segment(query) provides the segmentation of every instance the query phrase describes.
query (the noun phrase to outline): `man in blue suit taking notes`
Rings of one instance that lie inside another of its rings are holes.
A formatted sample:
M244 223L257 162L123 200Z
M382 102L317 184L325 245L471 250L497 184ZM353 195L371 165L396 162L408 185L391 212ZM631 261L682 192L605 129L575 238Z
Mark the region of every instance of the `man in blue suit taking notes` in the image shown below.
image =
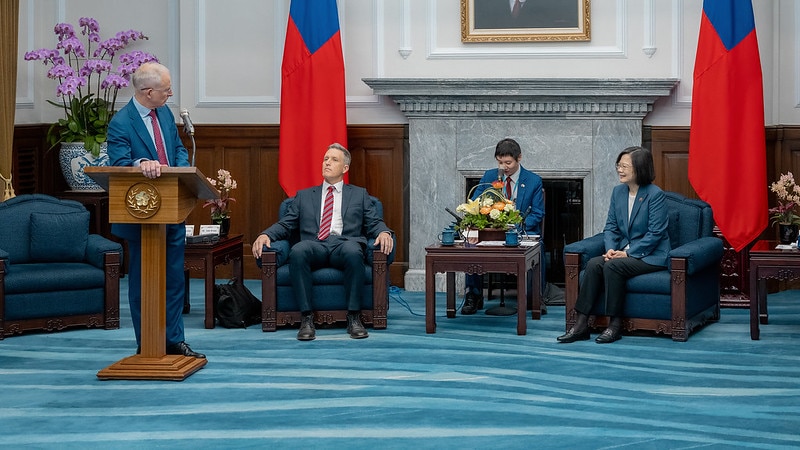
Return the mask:
M516 209L525 216L525 223L518 225L530 234L541 234L541 223L544 217L544 206L543 185L541 177L523 167L520 163L522 157L520 145L514 139L506 138L499 141L495 150L495 157L499 168L487 170L481 179L479 184L472 195L472 199L478 198L491 183L500 180L504 186L503 190L506 197L515 202ZM466 274L466 291L465 302L460 312L464 315L471 315L483 308L483 292L482 274ZM544 283L544 275L541 282Z
M139 167L145 177L153 179L161 176L161 166L189 166L188 152L180 141L173 113L164 105L172 94L170 71L165 66L154 62L145 62L132 74L131 81L135 91L134 96L128 104L115 114L109 125L108 134L108 152L111 165ZM185 287L184 268L185 224L171 224L167 226L166 253L166 353L201 358L206 356L192 350L184 340L183 308ZM128 241L129 269L129 302L137 345L141 347L141 230L138 224L112 224L112 233Z

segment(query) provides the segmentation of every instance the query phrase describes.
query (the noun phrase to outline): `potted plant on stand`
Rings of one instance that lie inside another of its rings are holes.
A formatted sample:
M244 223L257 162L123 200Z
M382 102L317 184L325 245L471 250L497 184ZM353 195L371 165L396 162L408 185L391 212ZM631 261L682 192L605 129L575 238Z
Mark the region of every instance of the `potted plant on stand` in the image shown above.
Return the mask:
M212 185L217 188L220 193L219 199L207 200L203 207L211 206L211 213L212 223L220 225L220 236L224 237L228 235L230 228L230 202L235 202L236 200L230 196L230 192L237 188L237 183L231 176L230 172L224 169L218 169L216 180L208 177L207 178Z
M770 189L776 196L778 200L778 206L769 209L771 216L772 224L778 223L778 233L780 244L790 244L797 241L798 235L798 224L800 224L800 217L794 211L795 206L800 202L800 186L796 185L792 172L787 172L787 174L781 174L779 180L771 184Z
M131 42L149 38L139 31L131 30L118 32L114 37L104 40L100 38L98 21L84 17L79 20L80 34L86 42L84 43L70 23L59 23L53 28L58 40L55 49L41 49L25 52L24 59L30 61L41 61L48 69L47 76L57 82L56 94L61 102L47 102L62 109L64 116L51 126L46 136L51 148L61 144L60 167L71 190L100 190L99 186L83 173L83 167L109 164L105 151L108 124L116 111L115 104L118 90L129 85L129 77L143 62L158 60L154 55L139 51L120 54ZM114 69L114 59L118 55L119 65Z

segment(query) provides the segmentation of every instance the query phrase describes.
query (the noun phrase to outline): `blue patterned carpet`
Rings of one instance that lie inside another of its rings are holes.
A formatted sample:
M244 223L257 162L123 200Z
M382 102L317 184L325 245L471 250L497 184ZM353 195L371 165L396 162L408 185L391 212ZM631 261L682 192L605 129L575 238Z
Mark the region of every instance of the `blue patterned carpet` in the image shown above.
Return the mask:
M589 341L560 346L554 339L564 331L564 307L553 307L541 321L528 320L528 336L515 335L515 317L474 316L445 319L442 294L436 335L425 334L423 294L400 291L393 292L387 331L371 331L368 340L350 340L342 328L318 330L315 342L298 342L295 329L262 334L258 325L245 330L202 328L201 281L192 279L193 312L185 317L187 340L195 349L208 354L209 365L182 382L136 381L97 381L95 372L136 350L127 310L127 280L123 280L123 317L121 330L79 330L50 334L29 334L0 340L0 448L114 449L119 448L268 448L439 449L488 448L657 449L800 448L800 290L770 295L770 324L762 326L761 341L750 341L747 310L724 309L722 318L679 344L659 336L626 336L617 343L602 346ZM257 280L247 281L253 293L261 290Z

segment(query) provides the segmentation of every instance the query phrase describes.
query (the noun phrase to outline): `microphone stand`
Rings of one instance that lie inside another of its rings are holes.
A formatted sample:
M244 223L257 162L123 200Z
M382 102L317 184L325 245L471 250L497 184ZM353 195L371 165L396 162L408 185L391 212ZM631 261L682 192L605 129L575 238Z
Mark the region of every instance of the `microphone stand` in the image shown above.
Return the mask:
M192 155L191 166L195 168L195 166L196 146L194 136L193 132L190 136L192 144Z
M184 123L184 133L190 136L192 144L192 151L191 166L194 167L196 166L195 162L196 152L196 145L194 135L194 131L190 129L189 125L183 117L181 116Z

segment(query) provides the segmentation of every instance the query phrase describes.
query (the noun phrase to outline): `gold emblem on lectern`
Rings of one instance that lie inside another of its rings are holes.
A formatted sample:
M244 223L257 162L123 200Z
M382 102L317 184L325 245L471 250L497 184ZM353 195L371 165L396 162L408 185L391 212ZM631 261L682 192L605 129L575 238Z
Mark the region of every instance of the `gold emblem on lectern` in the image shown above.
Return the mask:
M126 209L131 215L137 218L143 219L151 217L157 213L161 205L161 197L157 188L148 183L137 183L129 188L126 197Z

